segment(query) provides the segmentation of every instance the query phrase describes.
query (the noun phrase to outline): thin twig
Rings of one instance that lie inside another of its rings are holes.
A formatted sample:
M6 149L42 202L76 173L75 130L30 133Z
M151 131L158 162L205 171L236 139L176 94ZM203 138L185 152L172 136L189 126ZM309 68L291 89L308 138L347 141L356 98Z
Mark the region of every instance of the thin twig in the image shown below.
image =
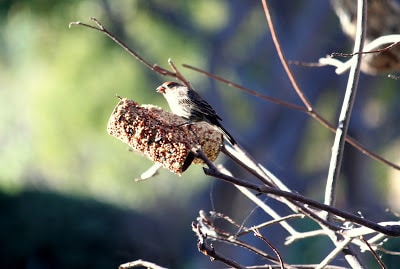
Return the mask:
M382 269L386 269L386 267L381 258L377 255L376 251L372 248L369 242L362 237L359 239L364 242L367 246L374 257L381 267Z
M374 54L383 52L392 48L400 43L400 41L398 41L393 43L383 48L376 49L365 51L358 52L354 52L350 54L344 53L339 53L335 52L330 54L331 57L352 57L358 54L366 55L367 54ZM376 46L376 42L375 44L373 40L369 45L373 45ZM378 44L378 46L382 45L383 44ZM399 36L400 39L400 35L395 35L398 36ZM394 35L389 35L392 36ZM377 38L376 40L378 40Z
M218 260L226 264L235 268L244 269L246 268L240 265L240 264L217 253L213 247L208 245L206 241L207 237L207 235L202 232L201 228L198 224L192 223L192 229L196 234L199 241L197 245L198 246L198 250L205 255L210 257L213 260Z
M377 246L377 250L378 250L383 253L390 255L393 255L400 256L400 252L398 251L391 251L384 248L380 246Z
M265 14L266 19L271 35L274 44L282 65L294 89L301 100L308 110L311 111L313 110L311 103L300 88L295 79L290 69L286 59L280 45L274 25L272 21L271 15L269 11L268 5L266 0L262 0L263 9Z
M291 244L297 240L313 237L317 236L326 235L326 231L322 229L318 230L316 230L305 232L298 233L297 235L293 236L288 236L284 244L287 245Z
M243 241L239 240L236 234L232 234L224 231L217 227L211 222L206 218L204 219L202 215L200 218L197 218L197 223L192 225L192 227L196 227L203 236L208 239L221 242L227 244L235 246L241 247L261 257L269 260L274 263L279 263L278 259ZM198 231L194 232L198 235Z
M87 27L101 32L103 33L111 39L125 50L132 56L145 65L150 69L154 71L154 66L149 63L145 60L139 55L128 47L126 44L116 37L105 28L96 18L92 17L91 19L97 26L98 27L95 26L80 22L81 21L75 22L70 22L69 27L76 25ZM167 75L167 71L166 73L163 75ZM174 74L170 74L168 75L172 75Z
M187 81L183 76L176 68L170 58L168 62L174 71L174 73L161 67L156 64L152 65L137 53L131 49L122 41L106 29L96 18L92 17L91 20L97 25L95 26L80 22L70 22L69 27L71 27L74 25L82 26L99 31L103 33L126 51L133 57L150 69L155 72L163 76L168 76L173 77L183 82L184 84L189 85Z
M243 186L233 185L249 199L252 201L263 210L273 218L274 220L271 221L266 223L266 225L270 225L274 223L275 222L279 222L282 227L291 235L294 236L298 234L300 232L298 232L289 224L285 221L290 216L304 217L304 215L302 214L297 214L291 215L284 217L282 217L270 207L265 203L263 202L255 195L246 188L242 187ZM246 230L238 234L238 236L246 232ZM262 227L257 227L260 228Z
M329 56L324 58L319 59L319 63L323 65L330 65L336 67L335 73L339 75L342 74L350 68L354 63L354 58L351 59L345 62L332 58L334 56L353 56L357 54L363 54L361 55L372 53L379 53L390 49L395 46L399 44L400 40L400 35L384 35L386 36L381 36L377 38L364 46L364 51L360 52L355 52L351 54L337 53L333 53ZM391 44L383 48L378 48L387 44Z
M250 228L246 228L244 229L240 232L235 234L236 237L239 237L245 234L252 232L252 229L257 228L255 229L260 229L279 223L284 222L287 220L298 218L302 218L305 216L302 214L292 214L290 215L276 219L259 224ZM301 234L297 232L296 234Z
M254 235L266 243L273 251L277 256L281 266L281 269L284 269L285 267L282 257L277 248L263 236L262 235L257 228L253 228Z
M173 71L174 71L178 79L182 81L184 85L185 85L189 88L193 88L191 84L189 83L191 82L188 82L177 68L170 58L168 59L168 63Z
M262 94L236 83L230 81L214 74L208 72L196 67L187 64L183 64L182 66L189 69L193 70L206 76L209 77L226 84L231 87L235 88L254 96L271 102L280 105L299 111L306 112L308 111L304 107L287 102Z

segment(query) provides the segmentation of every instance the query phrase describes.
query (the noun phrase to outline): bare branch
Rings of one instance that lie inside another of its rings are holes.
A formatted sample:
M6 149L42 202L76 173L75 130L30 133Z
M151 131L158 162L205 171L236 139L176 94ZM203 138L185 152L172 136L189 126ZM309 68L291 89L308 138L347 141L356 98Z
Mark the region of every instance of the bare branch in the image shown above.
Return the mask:
M251 182L242 180L235 177L224 174L219 171L211 161L207 159L207 158L201 150L197 150L196 155L205 162L208 168L203 168L205 174L218 178L225 181L251 189L261 193L272 194L271 198L275 198L275 195L299 202L341 217L351 222L364 226L381 233L391 236L400 236L400 225L383 226L356 215L343 211L331 206L321 203L298 194L266 186L258 185ZM325 224L334 231L340 230L340 228L331 224L323 223Z
M281 269L284 269L285 267L283 260L281 255L275 246L264 237L261 234L257 228L253 228L254 234L257 237L266 243L274 252L277 256L280 263Z
M210 257L212 261L213 260L217 260L235 268L244 269L246 269L246 267L240 265L240 264L217 253L213 247L208 245L206 241L207 237L201 230L199 225L192 223L192 230L196 233L198 240L198 250L205 255Z
M346 92L338 122L335 139L332 148L332 152L325 192L325 198L324 203L328 205L334 205L336 197L336 186L340 174L345 142L345 138L347 135L348 128L350 121L353 105L355 101L361 65L361 60L362 56L359 54L354 55L354 64L350 70ZM366 0L358 0L357 29L354 48L354 52L358 52L363 50L366 28L367 5ZM329 219L329 215L327 215L327 219Z
M186 79L178 72L176 68L173 64L171 60L169 60L170 65L173 67L175 72L172 72L161 67L156 64L152 65L137 53L131 49L122 41L106 29L96 18L92 17L91 20L98 26L95 26L84 23L78 21L69 23L70 29L73 25L82 26L99 31L103 33L126 51L140 62L153 71L163 76L168 76L173 77L181 81L186 84L188 83Z
M272 21L271 15L269 11L268 5L266 0L262 0L263 8L268 26L271 34L272 39L279 57L285 71L294 89L301 100L306 107L308 111L312 111L313 109L311 103L300 88L295 79L289 67L288 63L280 46L280 43L277 36L274 25Z
M382 269L386 269L386 267L382 260L377 254L373 248L371 246L368 241L363 238L360 238L360 240L362 240L368 247L370 251L381 267Z
M208 77L209 77L226 84L231 87L242 90L242 91L254 96L271 102L280 105L299 111L306 112L308 110L303 107L290 103L259 93L255 91L238 84L230 81L221 77L198 68L187 64L183 64L182 66L200 73Z
M349 238L348 238L343 241L337 244L335 249L328 255L325 258L316 268L317 269L321 269L323 268L331 262L338 254L342 252L344 248L346 248L351 241L353 239Z

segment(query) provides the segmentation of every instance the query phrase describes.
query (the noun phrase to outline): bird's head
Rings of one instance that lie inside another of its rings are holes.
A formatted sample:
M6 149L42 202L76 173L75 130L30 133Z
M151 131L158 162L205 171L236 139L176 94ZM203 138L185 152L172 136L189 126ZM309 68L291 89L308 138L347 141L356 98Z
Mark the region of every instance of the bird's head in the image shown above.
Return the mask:
M158 93L166 94L171 93L178 87L182 86L182 85L176 82L164 82L163 84L159 86L156 90Z

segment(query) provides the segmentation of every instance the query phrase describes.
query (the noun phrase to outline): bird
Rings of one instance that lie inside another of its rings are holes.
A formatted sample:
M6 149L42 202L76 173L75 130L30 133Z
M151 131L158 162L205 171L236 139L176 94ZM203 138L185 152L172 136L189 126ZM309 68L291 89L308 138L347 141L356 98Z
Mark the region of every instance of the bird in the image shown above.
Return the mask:
M173 113L188 121L188 123L195 122L207 122L221 131L225 137L232 145L237 144L235 140L225 128L221 124L222 119L217 114L210 104L203 99L195 90L179 83L168 81L170 82L165 82L156 89L157 92L163 94L168 103L170 108Z

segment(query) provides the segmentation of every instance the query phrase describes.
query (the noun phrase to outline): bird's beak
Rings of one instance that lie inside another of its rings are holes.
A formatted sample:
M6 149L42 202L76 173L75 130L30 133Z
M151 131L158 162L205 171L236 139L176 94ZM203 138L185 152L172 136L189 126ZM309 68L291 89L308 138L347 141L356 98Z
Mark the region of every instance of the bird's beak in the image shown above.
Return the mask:
M162 85L160 86L155 90L159 93L160 93L164 94L165 92L165 87Z

